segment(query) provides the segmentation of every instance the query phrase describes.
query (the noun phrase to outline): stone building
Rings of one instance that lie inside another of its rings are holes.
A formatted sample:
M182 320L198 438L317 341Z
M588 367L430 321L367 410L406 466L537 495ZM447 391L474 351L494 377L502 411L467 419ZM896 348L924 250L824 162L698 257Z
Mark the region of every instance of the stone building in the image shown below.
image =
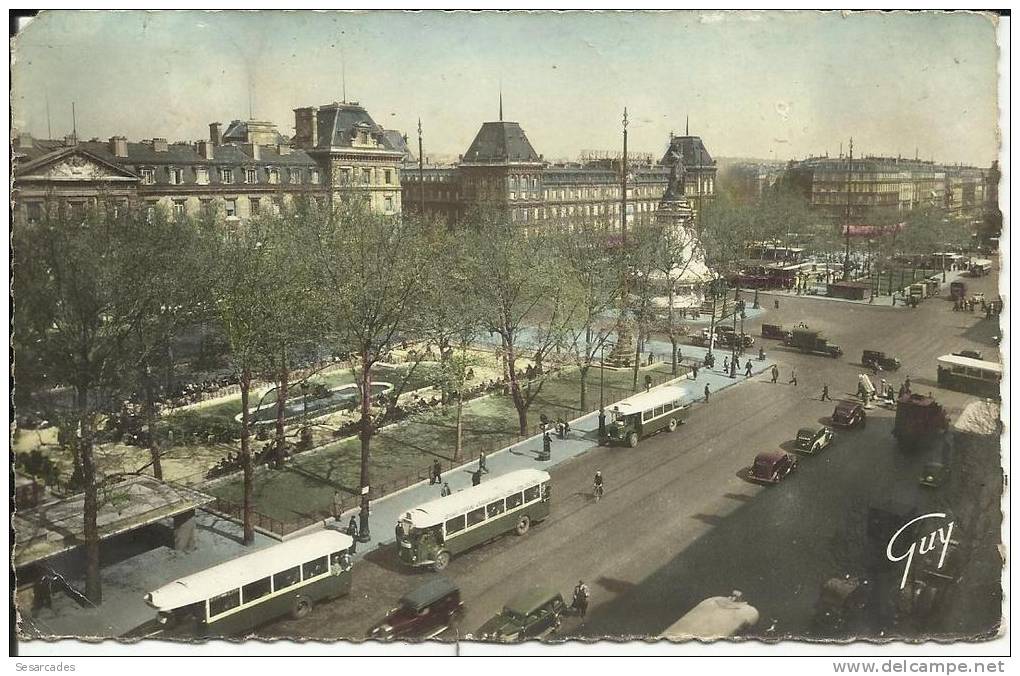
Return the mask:
M70 136L62 140L41 140L22 134L14 139L14 218L29 220L41 218L46 209L56 208L80 211L100 201L112 203L115 209L132 204L149 209L161 205L175 215L194 214L207 207L222 210L228 219L244 219L281 206L298 196L307 196L323 206L338 197L363 196L377 213L392 215L401 213L400 167L409 154L400 133L380 128L359 104L335 103L320 107L295 110L296 134L292 140L280 134L274 123L254 120L231 122L224 131L221 123L209 124L209 139L195 142L169 142L163 138L131 142L121 136L83 141Z
M572 163L549 163L535 150L518 122L500 121L483 123L468 149L453 166L405 166L402 185L405 211L438 215L451 222L463 217L473 206L481 204L494 205L508 211L512 220L526 227L569 226L580 221L604 222L616 229L620 229L622 202L622 163L619 158L608 157ZM627 223L629 227L655 222L655 213L669 181L670 169L663 162L655 163L649 158L632 158L628 163ZM671 145L678 147L688 163L691 194L698 194L697 207L714 194L714 163L698 137L685 136L672 138Z
M963 218L970 217L979 211L984 198L985 170L957 165L942 165L927 161L898 158L866 156L854 159L851 172L849 158L816 157L790 163L782 180L807 198L812 210L831 221L846 220L849 201L850 219L855 221L866 218L869 212L877 209L907 211L928 205L946 209L949 213Z

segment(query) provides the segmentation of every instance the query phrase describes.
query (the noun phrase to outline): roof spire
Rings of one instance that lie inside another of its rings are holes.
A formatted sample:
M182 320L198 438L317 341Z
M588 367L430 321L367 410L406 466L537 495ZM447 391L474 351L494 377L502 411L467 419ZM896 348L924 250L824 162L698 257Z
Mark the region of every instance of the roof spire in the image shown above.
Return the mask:
M503 120L503 107L501 87L500 86L499 95L499 121L502 122Z
M685 134L687 136L689 136L689 113L686 117Z

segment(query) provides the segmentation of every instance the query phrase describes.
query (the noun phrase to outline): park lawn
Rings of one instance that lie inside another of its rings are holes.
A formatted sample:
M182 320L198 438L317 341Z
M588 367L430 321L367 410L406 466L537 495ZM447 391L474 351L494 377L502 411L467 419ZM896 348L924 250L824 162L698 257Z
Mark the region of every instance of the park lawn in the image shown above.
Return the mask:
M460 458L454 460L455 436L455 411L453 407L386 427L372 438L370 468L372 483L383 494L397 484L410 483L410 475L427 477L427 468L438 458L445 471L452 465L470 462L484 449L488 454L519 441L516 410L509 396L493 395L473 400L465 404L463 419L463 451ZM329 513L335 491L339 489L347 500L356 493L360 482L360 440L352 438L314 450L292 459L280 470L261 470L255 477L254 498L256 511L281 521L324 517ZM579 416L579 371L572 367L549 377L529 411L529 434L536 434L539 415L544 413L554 420L561 415L569 419ZM631 395L632 371L605 371L606 403ZM243 482L239 476L207 488L208 493L240 504L243 496ZM598 407L599 371L593 368L589 373L587 409ZM669 365L661 363L641 370L639 378L642 384L646 373L652 373L657 384L669 378Z

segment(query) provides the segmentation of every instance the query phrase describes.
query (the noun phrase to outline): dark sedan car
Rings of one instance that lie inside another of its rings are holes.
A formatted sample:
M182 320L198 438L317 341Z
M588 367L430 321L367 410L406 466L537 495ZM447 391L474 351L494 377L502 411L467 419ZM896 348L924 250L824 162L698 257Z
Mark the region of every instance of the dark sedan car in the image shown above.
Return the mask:
M796 456L780 450L761 452L756 457L751 470L751 478L755 481L772 484L777 483L796 470L798 461Z
M369 631L368 637L385 640L424 640L434 637L446 629L462 615L464 607L461 601L459 588L446 578L437 577L401 598L400 605L389 612L386 617Z
M807 454L814 454L819 452L831 444L834 436L833 431L826 427L812 428L802 428L798 430L795 442L795 447L797 451Z
M836 405L831 418L832 424L838 426L846 428L863 427L866 425L866 414L864 408L860 403L849 401L840 401Z
M516 597L505 605L501 612L488 621L469 638L486 641L511 642L542 638L555 631L560 625L560 616L566 606L560 593L542 588L530 590Z

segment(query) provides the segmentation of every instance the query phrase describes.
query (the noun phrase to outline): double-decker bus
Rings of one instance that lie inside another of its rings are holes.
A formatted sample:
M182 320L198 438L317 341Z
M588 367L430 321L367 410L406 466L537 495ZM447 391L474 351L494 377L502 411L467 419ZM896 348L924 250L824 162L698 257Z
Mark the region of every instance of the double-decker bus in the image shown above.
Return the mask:
M997 399L1000 397L1000 385L1002 373L1002 368L1000 364L956 355L946 355L938 358L937 379L939 386Z
M352 538L338 531L326 529L245 555L179 579L145 595L144 601L159 613L151 635L165 634L179 636L230 636L250 632L260 625L288 613L297 619L306 616L316 602L349 594L352 574L343 554L354 544Z
M445 570L452 556L511 531L519 535L526 534L532 523L540 522L548 516L550 509L550 474L539 470L527 469L513 472L452 494L423 504L406 512L397 524L399 558L404 564L414 567L431 566L437 571Z

